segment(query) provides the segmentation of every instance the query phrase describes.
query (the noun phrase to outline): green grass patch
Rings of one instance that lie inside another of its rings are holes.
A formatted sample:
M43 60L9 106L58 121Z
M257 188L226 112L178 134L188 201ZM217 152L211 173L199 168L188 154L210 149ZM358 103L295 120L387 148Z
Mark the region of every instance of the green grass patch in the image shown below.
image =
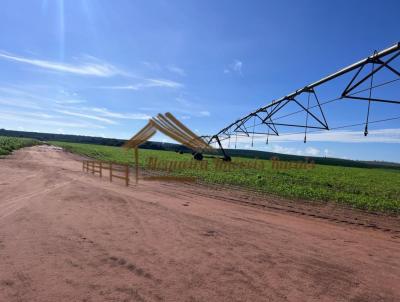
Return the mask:
M26 138L22 138L6 137L0 136L0 155L7 155L11 153L15 150L25 147L27 147L39 144L41 143L38 140Z
M188 176L195 177L204 182L215 184L228 184L252 189L285 197L302 199L314 201L330 201L364 210L396 213L400 214L400 171L392 169L343 167L338 166L316 165L314 169L302 169L280 170L272 169L272 163L268 160L261 160L264 164L264 169L234 169L230 171L221 171L216 169L212 159L204 159L208 161L208 170L190 168L174 169L170 174L174 176ZM134 164L133 152L118 147L60 142L51 142L69 151L90 157L97 160ZM140 165L146 168L149 157L156 157L160 160L169 161L187 161L192 160L191 154L179 154L175 152L140 149L139 154ZM245 163L254 159L234 157L232 163Z

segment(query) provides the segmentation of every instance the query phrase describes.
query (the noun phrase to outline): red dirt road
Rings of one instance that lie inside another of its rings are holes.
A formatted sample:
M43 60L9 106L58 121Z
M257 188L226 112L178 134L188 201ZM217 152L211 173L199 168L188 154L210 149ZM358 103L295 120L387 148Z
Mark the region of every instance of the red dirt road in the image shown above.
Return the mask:
M398 233L388 232L269 209L263 209L232 202L237 196L233 190L220 194L200 186L154 182L143 182L127 188L117 182L110 183L105 179L83 173L78 157L49 147L41 146L21 150L0 161L0 301L232 301L400 301L400 237Z

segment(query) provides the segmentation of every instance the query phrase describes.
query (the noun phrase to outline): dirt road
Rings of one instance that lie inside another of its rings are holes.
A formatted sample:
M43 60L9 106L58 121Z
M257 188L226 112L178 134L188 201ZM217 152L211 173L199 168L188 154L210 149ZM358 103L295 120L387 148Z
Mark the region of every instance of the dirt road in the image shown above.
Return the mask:
M220 192L176 183L144 182L128 187L83 173L76 156L45 146L39 146L18 151L11 156L0 160L0 301L254 301L400 301L400 235L395 232L378 230L288 212L242 205L234 191Z

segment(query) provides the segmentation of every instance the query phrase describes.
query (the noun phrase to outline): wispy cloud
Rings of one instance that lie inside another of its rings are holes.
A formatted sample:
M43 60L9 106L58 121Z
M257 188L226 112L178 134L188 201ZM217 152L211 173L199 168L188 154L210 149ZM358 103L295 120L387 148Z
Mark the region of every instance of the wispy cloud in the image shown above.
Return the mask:
M12 54L0 50L0 58L20 63L36 66L45 69L53 71L76 74L81 75L103 77L109 77L117 75L126 75L126 73L120 70L111 64L108 63L91 56L86 56L87 61L83 62L78 62L75 64L67 64L65 63L24 57Z
M12 107L16 107L28 109L40 109L40 106L34 102L21 99L17 98L7 97L0 97L0 105L4 105Z
M117 119L141 120L145 120L152 117L142 112L115 112L103 107L97 107L81 106L87 101L81 99L78 94L58 89L54 94L54 89L46 92L51 94L46 97L24 90L24 87L5 87L0 86L0 105L4 105L0 108L0 112L8 111L9 117L13 115L17 116L22 114L26 116L42 118L47 118L51 117L48 113L53 113L57 116L53 119L64 119L67 117L76 117L79 122L86 119L92 120L110 125L119 124ZM45 111L47 115L39 111ZM14 110L11 115L10 110ZM29 115L27 109L29 109Z
M176 97L175 99L178 103L178 104L183 106L186 107L193 107L193 102L190 101L186 98L182 96L178 96L180 97Z
M43 119L52 119L57 118L56 116L48 114L44 112L38 111L21 111L9 110L2 108L1 110L0 108L0 113L4 115L2 116L6 116L10 117L14 116L19 117L17 116L31 117Z
M102 116L107 117L121 119L140 120L146 120L152 118L149 115L141 113L122 113L112 112L105 108L92 108L88 109L90 110L97 113Z
M43 85L33 88L27 89L26 85L15 85L13 86L0 86L0 100L3 100L3 104L6 104L11 106L38 109L40 108L39 104L43 105L43 102L47 102L49 104L63 104L68 105L77 104L81 104L86 102L86 100L81 99L77 93L69 93L63 89L59 90L55 89L52 87ZM40 94L37 93L40 91ZM45 94L42 92L45 91Z
M230 73L234 73L240 75L242 75L243 62L239 60L235 60L224 69L224 73L228 74Z
M32 104L36 104L36 102L50 101L53 102L55 98L50 98L46 93L46 96L33 93L30 91L26 89L26 85L15 85L13 86L0 86L0 91L2 99L3 98L11 98L16 100L16 103L18 103L17 100L23 101L30 100ZM45 87L47 88L40 88L41 92L42 91L49 88Z
M192 109L193 110L177 108L174 110L169 110L177 113L181 113L180 118L183 119L187 120L192 118L193 117L202 118L211 116L211 113L208 111L204 110L200 110Z
M81 104L86 102L87 101L76 99L70 99L68 100L58 100L54 102L57 104L65 104L69 105L76 104Z
M160 64L156 62L143 61L142 64L152 71L167 71L176 74L180 76L186 76L186 73L184 69L176 65L172 64L166 65Z
M109 124L117 124L116 122L110 119L102 117L100 117L96 115L92 115L84 113L77 112L66 110L60 110L56 109L55 111L66 115L74 116L82 118L90 119L102 122Z
M173 65L169 65L165 68L167 68L167 70L173 73L177 74L181 76L185 76L186 74L185 70L177 66Z
M298 155L309 156L318 156L321 154L321 150L317 148L313 147L308 147L304 149L300 148L296 148L283 146L278 144L273 144L266 148L269 151L277 153L288 154ZM326 156L327 155L329 151L326 149L324 151Z
M400 128L389 128L383 129L369 130L369 133L367 137L364 136L364 130L356 131L340 131L334 130L307 134L307 142L325 142L348 143L400 143ZM282 134L279 136L270 136L268 141L279 143L298 142L302 142L304 138L304 134ZM255 134L254 138L245 136L238 136L237 141L244 144L253 141L256 143L260 143L265 144L266 139L265 135L259 135Z
M162 88L167 88L176 89L181 88L184 86L183 84L178 82L165 79L145 79L141 82L136 84L129 85L113 86L104 86L98 87L103 89L124 90L139 90L149 88L153 88L157 87Z
M203 110L205 111L200 111L198 114L199 116L204 117L209 117L211 115L209 111L207 111Z
M158 87L177 88L181 88L184 86L181 83L169 80L163 79L147 79L147 87Z
M183 119L189 119L192 117L207 117L211 116L211 113L203 108L201 105L201 100L196 99L198 100L193 101L188 99L184 94L181 94L181 95L175 98L176 102L178 103L180 107L173 110L174 111L182 114L181 117Z
M330 131L314 133L309 133L307 136L307 141L322 142L328 142L351 143L400 143L400 128L394 128L390 129L384 129L370 130L367 137L364 136L364 130L356 131ZM271 141L289 142L296 141L300 141L304 138L304 134L296 134L292 135L284 135L277 137L273 137Z
M103 129L106 127L90 123L78 122L74 122L64 121L59 119L55 120L56 119L51 119L52 117L45 118L39 114L32 114L20 112L14 113L0 112L0 119L9 121L13 123L20 122L24 124L24 126L29 125L31 129L39 125L50 127L64 127L82 129L88 128L99 129Z
M150 115L143 113L135 113L123 112L125 113L111 111L107 108L93 107L70 107L67 105L62 105L58 108L53 111L67 115L69 115L84 118L91 119L103 122L110 124L117 124L117 122L113 119L145 120L152 118Z
M322 152L318 149L313 147L308 147L305 149L305 153L312 156L317 156Z
M161 70L162 68L159 64L155 62L144 61L141 63L149 69L154 70Z
M273 144L268 148L266 148L268 151L276 153L287 154L302 155L305 153L304 150L298 149L299 148L288 147L277 144ZM313 148L316 150L318 149Z
M256 149L275 153L296 155L301 156L319 156L323 155L325 156L332 155L328 149L321 150L315 147L309 146L304 148L300 148L296 147L282 145L275 142L265 146L265 138L262 145L256 143L255 141L253 147L250 140L241 138L238 137L236 144L238 145L238 148L249 149ZM229 144L225 139L222 143L224 148L232 148L232 140Z

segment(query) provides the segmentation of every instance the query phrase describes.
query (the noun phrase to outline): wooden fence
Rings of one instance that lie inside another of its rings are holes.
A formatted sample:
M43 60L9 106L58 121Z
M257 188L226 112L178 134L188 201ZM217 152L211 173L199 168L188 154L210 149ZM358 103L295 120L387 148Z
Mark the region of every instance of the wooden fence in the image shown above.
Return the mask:
M109 177L110 182L112 182L114 178L125 180L126 186L129 186L130 175L129 171L129 165L115 164L115 163L96 161L82 161L82 169L84 172L91 173L94 175L98 174L100 177L107 176ZM108 171L108 173L104 174L103 171Z

